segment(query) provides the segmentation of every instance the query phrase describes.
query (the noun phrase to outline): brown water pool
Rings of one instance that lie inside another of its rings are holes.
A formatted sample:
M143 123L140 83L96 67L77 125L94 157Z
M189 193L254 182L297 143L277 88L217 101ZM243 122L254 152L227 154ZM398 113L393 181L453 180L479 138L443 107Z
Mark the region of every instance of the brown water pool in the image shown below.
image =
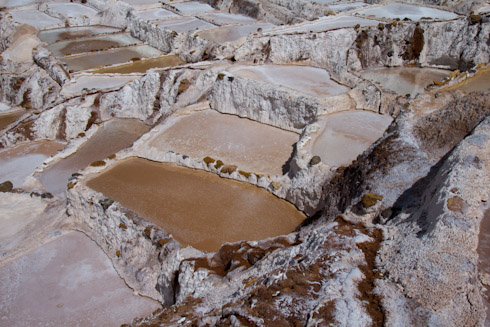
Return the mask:
M208 172L181 167L171 164L153 162L139 158L129 158L98 174L86 183L89 187L111 198L172 234L181 243L206 251L217 251L223 243L244 240L258 240L292 232L306 217L291 204L274 196L263 189L244 183L223 178Z
M152 68L159 68L172 67L180 65L186 63L177 56L175 55L169 55L160 57L141 60L132 62L132 63L99 69L91 72L94 73L108 74L111 73L127 74L134 73L144 73L148 70Z
M19 119L25 112L24 110L19 110L15 111L11 111L6 113L1 113L0 111L0 130L2 130Z
M488 91L490 88L490 67L478 71L473 77L467 79L461 83L450 88L451 89L459 89L467 93L474 92Z

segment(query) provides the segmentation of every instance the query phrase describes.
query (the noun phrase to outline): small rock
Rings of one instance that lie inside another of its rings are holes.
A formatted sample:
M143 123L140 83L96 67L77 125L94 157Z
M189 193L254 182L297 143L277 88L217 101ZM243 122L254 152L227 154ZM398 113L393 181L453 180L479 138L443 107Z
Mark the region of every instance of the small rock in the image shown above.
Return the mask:
M274 190L278 190L281 186L282 185L278 182L273 181L272 183L271 181L271 186L272 186Z
M463 213L464 202L463 199L457 196L455 196L447 200L447 208L452 211L454 212L458 212Z
M377 202L378 201L382 201L383 197L377 194L373 193L366 193L362 198L361 200L364 207L364 208L368 208L374 206Z
M11 192L13 188L13 186L12 182L8 181L6 181L0 184L0 192Z
M235 165L223 165L221 169L222 174L223 173L230 174L236 171L238 167Z
M310 161L309 164L312 166L319 164L321 161L321 160L320 156L313 156Z

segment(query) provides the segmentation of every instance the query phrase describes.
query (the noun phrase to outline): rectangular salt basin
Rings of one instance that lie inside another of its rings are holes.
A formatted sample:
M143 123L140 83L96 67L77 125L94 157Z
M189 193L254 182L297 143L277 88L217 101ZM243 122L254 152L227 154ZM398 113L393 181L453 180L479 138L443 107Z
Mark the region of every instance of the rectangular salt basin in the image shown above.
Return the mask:
M299 138L297 134L233 115L222 114L212 110L206 110L182 116L174 116L166 123L167 127L149 141L149 145L161 151L172 151L184 154L193 158L202 159L208 156L217 160L221 160L226 164L237 165L240 170L257 173L283 175L283 169L291 155L295 144Z
M93 16L98 13L96 10L90 7L81 4L75 3L48 3L48 9L58 12L69 17L82 17L84 16L88 17Z
M358 8L362 7L367 6L367 4L362 2L355 2L353 3L337 4L333 5L329 5L328 7L333 10L338 11L347 11Z
M139 6L161 4L162 1L158 0L124 0L124 2L134 6Z
M73 39L82 37L98 35L98 34L115 33L121 31L121 29L113 27L100 25L95 25L91 26L85 26L75 27L61 28L41 31L38 36L41 41L48 43L53 43L57 41L69 39Z
M322 130L318 136L313 140L312 155L320 156L322 162L331 167L335 167L348 165L367 149L373 143L382 136L385 130L390 124L392 120L390 116L364 111L344 111L324 116L319 119L319 123L323 125Z
M151 9L138 11L134 11L134 14L138 17L144 20L149 21L157 20L161 20L169 18L173 18L180 17L180 16L168 10L162 8L159 8L155 9Z
M61 236L33 251L0 268L0 312L2 326L100 326L115 327L128 322L138 316L145 316L162 306L157 302L134 294L118 275L109 259L97 244L80 232L71 232Z
M461 83L455 85L450 87L449 89L458 89L463 91L467 93L472 92L484 92L490 90L490 67L478 71L473 77L468 78Z
M279 34L299 33L320 32L336 29L354 27L359 24L361 27L368 26L376 26L381 22L375 20L367 19L359 17L347 16L335 16L333 17L329 17L321 18L313 22L301 23L290 27L284 28L279 28L271 30L265 33L266 35Z
M180 33L188 32L192 32L198 30L202 30L214 28L217 26L194 17L182 17L184 18L166 20L159 22L155 22L158 26L166 29Z
M381 86L381 88L394 92L400 95L405 95L409 94L412 97L424 92L426 86L432 84L434 80L438 80L446 77L450 72L446 70L429 68L407 67L401 67L383 68L375 68L367 70L361 72L361 76Z
M21 6L25 6L37 3L38 2L40 2L36 0L3 0L0 6L8 8L12 7Z
M37 10L26 10L22 11L11 11L10 13L12 16L14 21L23 24L27 24L36 28L41 29L51 27L56 27L61 25L64 23L59 19L55 18Z
M14 110L4 111L0 110L0 131L2 130L11 124L15 122L24 115L25 111L26 110Z
M87 182L87 186L107 196L173 235L175 239L185 245L191 245L199 250L214 252L225 242L234 242L244 240L259 240L292 232L304 219L304 215L289 203L276 197L265 190L249 184L219 177L218 175L204 171L181 167L172 164L158 163L140 158L128 158L116 164L96 175Z
M176 11L180 14L187 15L193 15L201 13L210 12L215 11L215 9L209 5L204 3L202 3L195 1L188 1L190 2L173 3L169 5L177 10Z
M36 142L30 142L19 145L13 148L7 149L0 151L0 167L2 168L0 171L0 183L9 180L13 183L14 187L21 187L25 179L29 175L48 158L53 155L65 145L54 141L38 141Z
M168 55L155 58L152 58L135 61L131 63L108 67L93 71L90 72L93 73L105 74L112 73L123 74L136 73L144 73L148 70L154 68L161 68L172 67L180 65L186 63L177 56L175 55Z
M91 52L132 45L136 45L142 42L138 39L134 38L128 33L119 33L117 34L113 34L89 37L73 40L61 41L48 45L48 49L56 56L60 57L61 56Z
M330 75L326 70L318 68L306 66L286 65L261 65L257 66L235 66L227 70L242 78L254 79L260 81L276 85L317 97L338 95L349 91L349 88L341 85L330 79Z
M259 24L249 25L225 26L200 32L199 31L197 35L202 38L218 43L223 43L230 42L246 37L251 34L263 30L267 30L276 26L271 24L265 23L257 23Z
M125 63L130 61L148 57L154 57L161 56L162 52L152 47L145 45L139 45L141 46L128 47L105 51L87 54L65 57L60 60L64 61L67 64L70 70L77 71L90 69L112 65L120 63Z
M359 11L358 13L362 15L380 17L380 18L397 19L395 18L403 19L407 18L414 21L418 21L423 18L428 18L444 20L450 20L459 17L455 13L438 9L413 5L398 3L389 3L384 5L374 6Z
M110 155L128 147L150 128L137 119L114 119L105 123L103 127L99 130L73 154L57 162L50 166L37 176L46 189L50 192L57 195L62 195L67 186L68 180L72 174L86 167L92 162L105 159Z
M252 24L258 21L247 16L236 14L216 12L217 13L209 13L203 14L198 17L209 22L217 25L242 24Z
M105 91L119 88L131 81L139 77L137 76L115 76L93 75L84 75L71 80L66 84L64 86L61 94L66 97L70 97L82 94L83 90L91 91L92 90L98 90Z

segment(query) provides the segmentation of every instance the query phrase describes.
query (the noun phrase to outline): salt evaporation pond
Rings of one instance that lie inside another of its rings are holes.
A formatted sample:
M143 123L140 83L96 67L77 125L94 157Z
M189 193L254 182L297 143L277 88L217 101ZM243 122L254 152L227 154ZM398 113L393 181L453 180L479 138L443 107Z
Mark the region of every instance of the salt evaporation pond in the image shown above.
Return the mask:
M120 32L122 30L114 27L99 25L94 25L92 26L85 26L64 28L60 28L41 31L38 36L41 41L48 43L53 43L60 40L72 39L89 36L94 36L100 34L104 34Z
M88 17L93 16L98 13L95 9L83 5L78 3L49 3L47 6L49 10L55 11L65 15L68 17L81 17L85 16Z
M321 133L314 141L311 154L320 156L321 160L327 165L332 167L336 167L349 164L356 159L358 155L362 153L373 143L382 136L386 128L390 125L392 118L388 116L366 111L345 111L328 115L320 118L319 123L323 125L323 129Z
M139 77L137 76L116 76L94 75L85 75L72 78L69 82L65 84L61 92L62 95L66 97L70 97L82 94L84 90L89 91L93 90L100 91L105 91L119 88L131 81Z
M52 165L37 176L46 189L53 194L59 195L63 195L67 186L68 180L72 174L86 167L93 162L107 158L108 156L128 147L150 128L137 119L114 119L104 124L101 130L98 131L73 154Z
M13 110L5 112L0 111L0 131L16 121L24 115L25 111L23 110Z
M409 95L412 97L424 92L426 86L433 84L434 80L439 80L448 76L450 72L446 70L429 68L407 67L401 67L387 68L384 67L380 68L374 68L360 72L362 77L380 85L383 89L391 91L401 95Z
M152 58L135 61L131 63L114 66L103 68L96 70L90 72L93 73L108 74L113 73L121 74L140 73L144 73L148 70L154 68L159 68L172 67L180 65L185 63L176 55L169 55L155 58Z
M219 43L231 42L247 36L252 33L273 28L276 25L265 23L256 23L258 24L248 25L225 26L214 29L202 31L197 34L200 37L214 42Z
M169 18L175 18L180 16L168 10L162 8L158 8L156 9L149 9L145 10L137 11L134 12L136 16L144 20L149 21L157 20L161 20Z
M51 27L56 27L63 24L62 20L57 19L37 10L24 10L22 11L13 11L9 13L12 15L14 21L23 24L27 24L36 28L41 29Z
M490 67L478 71L474 76L473 76L454 86L450 87L450 89L458 89L468 93L471 92L482 92L490 90Z
M185 115L172 117L167 123L168 127L164 129L155 137L149 141L149 145L162 151L170 150L187 155L193 158L201 159L208 156L217 160L221 160L226 164L238 165L238 169L249 172L268 174L283 174L282 168L287 162L293 151L293 147L299 138L297 134L233 115L221 114L213 110L206 110Z
M111 48L140 44L142 42L127 33L119 33L117 34L113 34L98 36L94 36L75 40L61 41L49 45L48 48L55 56L63 56L73 54L78 54L87 52L91 52L103 50L107 50Z
M160 22L155 22L158 26L166 29L180 33L188 32L192 32L198 30L202 30L214 28L216 27L216 25L209 23L197 18L193 17L184 17L182 18L165 20Z
M285 87L291 90L301 92L310 95L319 97L324 96L329 96L341 94L349 91L349 88L341 85L330 79L330 75L326 70L314 67L294 65L260 65L256 66L235 66L227 70L239 77L252 79Z
M208 13L200 15L200 19L201 18L212 23L217 25L240 24L252 24L258 21L247 16L236 14L217 12L211 12L213 13Z
M433 8L399 3L389 3L384 5L370 7L359 11L358 13L362 15L380 17L378 18L399 19L403 19L407 18L414 21L418 21L423 18L428 18L444 20L450 20L458 17L456 14L451 12Z
M107 196L172 234L174 238L185 245L189 244L198 249L206 251L217 251L224 242L233 242L243 240L258 240L292 232L306 217L291 204L274 196L263 189L242 182L221 178L213 173L181 167L171 164L153 162L139 158L131 158L122 161L98 174L87 182L87 186Z
M354 9L356 9L362 7L367 6L367 4L362 2L354 2L352 3L346 3L330 5L329 4L329 8L336 11L348 11Z
M145 45L139 45L141 46L127 47L93 53L79 55L75 55L62 58L63 61L68 65L69 69L75 71L86 70L100 67L109 66L115 64L128 62L132 60L138 60L142 58L156 57L163 55L160 51L152 47Z
M172 3L171 6L177 10L180 14L187 15L193 15L202 13L215 11L215 9L209 5L204 3L202 3L195 1L187 1L189 2Z
M145 316L161 307L157 302L134 294L117 274L108 258L98 246L82 233L71 232L61 236L26 255L0 268L0 311L0 325L9 327L32 326L46 327L51 326L119 326L124 323L130 322L133 318Z
M273 34L277 35L278 34L306 33L315 32L322 32L335 29L354 27L358 25L362 27L371 26L376 26L381 22L374 20L359 17L349 16L335 16L331 17L321 18L313 22L301 23L290 27L274 29L264 33L265 35Z
M12 148L0 151L0 183L4 181L9 180L13 183L14 187L21 187L24 182L26 177L28 176L49 157L57 153L64 145L54 141L37 141L22 144Z

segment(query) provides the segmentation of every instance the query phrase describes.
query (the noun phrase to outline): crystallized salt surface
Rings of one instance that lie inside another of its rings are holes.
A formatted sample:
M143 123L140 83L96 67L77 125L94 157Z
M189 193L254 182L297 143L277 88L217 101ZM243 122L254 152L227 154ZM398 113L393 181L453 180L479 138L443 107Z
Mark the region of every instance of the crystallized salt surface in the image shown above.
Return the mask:
M273 28L275 25L270 24L266 23L257 23L259 24L249 25L226 26L201 32L198 32L198 36L205 39L215 42L220 43L231 42L247 36L252 33Z
M238 14L224 13L218 12L220 13L208 13L200 15L201 18L207 21L217 25L240 24L251 24L257 21L250 17Z
M26 24L30 25L36 28L41 28L54 27L60 25L62 25L62 21L56 18L50 16L37 10L25 10L23 11L13 11L9 13L12 15L14 21L19 23Z
M165 20L157 23L160 27L180 33L196 31L197 30L202 30L214 28L216 27L216 25L209 23L197 18L193 17L184 17L184 18Z
M141 41L133 37L128 33L119 33L117 34L113 34L89 37L75 40L60 41L49 45L48 48L55 56L63 56L73 54L78 54L87 52L91 52L110 49L124 46L140 44Z
M299 138L297 134L232 115L221 114L213 110L207 110L183 116L175 116L168 122L168 126L149 142L150 146L154 147L162 151L172 151L188 155L194 158L201 159L208 156L222 161L226 164L237 165L239 169L250 172L270 174L282 174L282 168L287 162L293 151L293 147Z
M130 158L122 161L98 174L86 183L89 187L111 198L172 234L180 242L205 251L216 251L225 242L233 242L241 240L258 240L292 232L306 217L289 203L274 196L265 190L249 184L219 177L215 174L200 170L186 168L171 164L159 163L139 158Z
M445 20L449 20L457 18L457 15L451 12L433 8L405 4L399 3L389 3L389 4L368 8L359 11L359 14L366 15L371 15L376 17L380 17L394 19L398 18L401 19L407 18L412 20L417 21L424 17L429 18Z
M180 13L186 15L192 15L207 12L215 11L215 9L209 5L204 3L202 3L195 1L188 1L190 2L172 3L171 6L174 7Z
M81 94L84 89L88 91L93 90L108 90L118 88L131 81L137 78L139 76L115 76L93 75L84 75L72 80L68 83L64 85L62 92L63 96L69 97Z
M21 187L25 179L29 175L48 158L54 154L63 147L63 144L52 141L36 141L22 144L13 148L7 149L0 151L0 183L4 181L9 180L13 183L14 187Z
M68 65L70 70L78 71L107 66L120 63L125 63L133 60L137 60L143 58L147 58L161 56L162 52L152 47L145 45L138 46L127 47L87 54L65 57L61 59Z
M329 96L341 94L346 92L350 89L341 85L330 79L330 75L326 70L318 68L306 66L286 65L262 65L258 66L238 66L232 67L229 71L238 76L245 78L253 79L277 85L315 96Z
M90 7L85 6L81 4L75 3L49 3L47 8L59 12L69 17L79 17L86 16L88 17L97 14L96 10Z
M329 5L329 8L336 11L346 11L362 7L367 5L366 3L360 2L353 2L355 3L351 3L339 4Z
M138 6L147 5L159 4L163 1L157 0L124 0L124 2L125 2L132 5Z
M0 102L0 112L6 111L10 109L10 106L6 104Z
M32 326L44 327L53 326L119 326L130 321L135 317L148 315L160 306L157 302L135 295L117 274L108 258L97 245L80 232L72 232L59 237L28 254L0 268L0 325L9 327Z
M20 194L0 192L0 242L4 241L13 236L20 231L27 225L35 219L38 215L42 213L46 206L46 203L39 197L32 197L28 194ZM1 318L0 320L0 326L1 324Z
M72 174L86 167L91 163L98 160L102 160L119 151L132 145L131 144L150 128L137 119L113 119L104 124L103 128L98 131L73 154L52 165L47 169L41 173L38 177L47 190L52 193L58 195L62 195Z
M332 17L327 17L319 19L313 22L302 23L290 27L273 29L263 34L281 34L298 33L321 32L330 30L334 29L354 27L357 25L364 26L377 26L380 22L375 20L367 19L359 17L347 16L336 16Z
M148 21L157 20L162 20L168 18L173 18L178 17L180 16L168 10L162 8L158 8L156 9L152 9L137 11L134 12L136 16L144 20L150 20Z
M439 80L445 77L449 74L449 71L440 69L423 68L413 67L395 67L393 68L374 68L361 72L362 77L376 83L386 90L392 91L400 95L406 95L408 94L413 97L416 95L424 92L426 86L432 84L434 80Z
M478 14L486 13L490 12L490 4L486 4L488 5L485 5L479 8L476 12Z
M113 27L98 25L92 26L85 26L53 29L41 31L38 36L41 41L48 43L53 43L60 40L73 39L81 37L97 35L98 34L113 33L121 31L121 29Z
M387 116L365 111L345 111L324 116L319 119L319 123L323 125L323 129L321 133L314 141L312 151L314 155L319 155L323 162L329 166L336 167L349 164L355 159L380 137L382 136L386 128L390 125L392 118Z
M487 317L490 313L490 209L487 209L481 222L480 226L478 247L477 252L478 250L479 259L478 263L480 278L486 283L483 283L485 297L484 298L484 302L487 308Z

